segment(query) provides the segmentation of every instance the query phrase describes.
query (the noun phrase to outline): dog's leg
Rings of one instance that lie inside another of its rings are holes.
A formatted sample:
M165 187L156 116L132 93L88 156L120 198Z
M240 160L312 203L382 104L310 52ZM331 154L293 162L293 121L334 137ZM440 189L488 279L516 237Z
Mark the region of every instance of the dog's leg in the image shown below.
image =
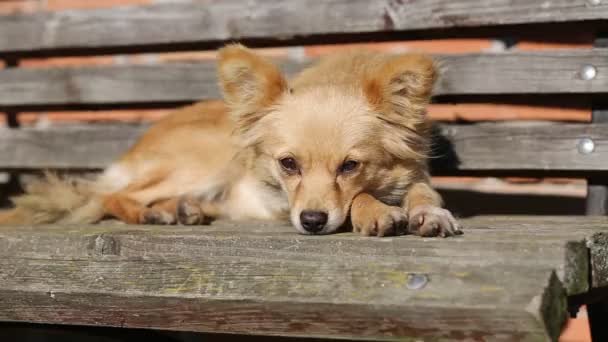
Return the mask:
M463 234L461 228L456 220L450 212L442 207L442 200L439 194L427 183L421 182L412 184L404 198L404 207L408 214L408 231L414 234L427 237L434 236L440 236L444 237Z
M369 236L373 235L377 236L394 235L404 230L407 219L406 212L400 207L386 205L367 193L363 193L356 196L353 201L351 208L351 220L354 231L360 233L365 236Z
M103 205L105 213L122 221L129 224L147 223L144 215L148 209L145 205L150 202L155 197L146 198L138 195L143 192L148 192L157 188L159 184L162 184L168 172L164 170L159 170L130 184L122 190L108 195L103 199ZM162 192L159 194L154 194L157 198L161 198Z
M197 200L195 196L187 195L167 199L158 201L146 208L141 209L139 219L139 223L146 224L155 224L168 225L172 224L193 225L209 225L217 215L220 209L215 204Z
M141 213L145 208L142 204L121 193L116 193L108 196L103 200L103 205L105 213L129 224L135 224L140 223L140 219Z

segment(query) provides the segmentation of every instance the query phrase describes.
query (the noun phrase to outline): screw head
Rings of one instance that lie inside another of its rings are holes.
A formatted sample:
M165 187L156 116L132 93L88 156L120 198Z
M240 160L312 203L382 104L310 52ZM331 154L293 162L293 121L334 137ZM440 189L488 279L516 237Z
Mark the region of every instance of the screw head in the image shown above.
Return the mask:
M580 75L581 79L586 80L590 80L594 79L597 75L597 70L595 66L591 65L584 65L581 69L580 71Z
M593 152L595 148L595 145L593 140L589 138L584 138L579 141L578 145L578 149L579 153L584 154L589 154Z
M423 274L408 274L407 279L407 285L406 285L408 289L417 290L421 289L428 283L428 279L427 275Z

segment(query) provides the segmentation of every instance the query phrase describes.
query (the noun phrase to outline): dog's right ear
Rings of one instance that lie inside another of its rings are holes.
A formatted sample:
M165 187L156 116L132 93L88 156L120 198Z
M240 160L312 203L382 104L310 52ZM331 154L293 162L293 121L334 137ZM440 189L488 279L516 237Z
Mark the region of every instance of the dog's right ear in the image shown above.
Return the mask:
M225 100L236 120L242 125L248 125L258 120L263 114L263 109L275 103L282 94L288 91L288 86L278 67L264 57L258 55L251 50L239 44L233 44L219 50L218 73L220 85Z

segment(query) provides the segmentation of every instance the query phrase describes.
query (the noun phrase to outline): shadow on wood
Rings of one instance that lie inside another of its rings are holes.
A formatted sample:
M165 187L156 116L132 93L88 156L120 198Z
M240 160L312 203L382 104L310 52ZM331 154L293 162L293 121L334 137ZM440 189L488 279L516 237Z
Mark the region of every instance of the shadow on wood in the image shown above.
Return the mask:
M444 198L447 207L456 215L460 217L469 217L477 215L584 215L585 209L585 198L566 197L525 194L508 194L486 193L462 190L452 190L440 189L439 191Z
M54 341L73 342L87 341L92 342L128 342L138 340L144 340L148 342L199 342L224 340L258 342L264 341L273 342L293 342L302 341L311 342L324 341L319 339L257 336L236 335L228 334L199 333L164 331L141 329L115 328L103 327L80 326L16 323L0 323L0 340L7 341L36 342L50 342Z

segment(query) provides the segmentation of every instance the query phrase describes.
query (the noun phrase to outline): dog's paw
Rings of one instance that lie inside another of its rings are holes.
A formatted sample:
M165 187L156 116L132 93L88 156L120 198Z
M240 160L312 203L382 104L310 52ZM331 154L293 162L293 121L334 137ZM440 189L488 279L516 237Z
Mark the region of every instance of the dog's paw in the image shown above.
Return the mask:
M432 237L439 236L444 237L464 234L456 219L453 216L450 211L439 207L428 205L421 205L413 208L409 213L408 232L425 237Z
M201 209L200 203L196 200L190 197L185 196L180 198L178 203L177 210L177 220L180 224L185 225L201 225L210 223L210 218L205 215Z
M380 237L388 235L396 235L404 231L407 220L406 212L401 207L391 206L380 204L360 211L351 217L354 232L358 232L364 236L376 236Z
M176 219L175 216L165 211L153 208L147 208L141 212L139 220L140 224L161 225L171 225L176 223Z

